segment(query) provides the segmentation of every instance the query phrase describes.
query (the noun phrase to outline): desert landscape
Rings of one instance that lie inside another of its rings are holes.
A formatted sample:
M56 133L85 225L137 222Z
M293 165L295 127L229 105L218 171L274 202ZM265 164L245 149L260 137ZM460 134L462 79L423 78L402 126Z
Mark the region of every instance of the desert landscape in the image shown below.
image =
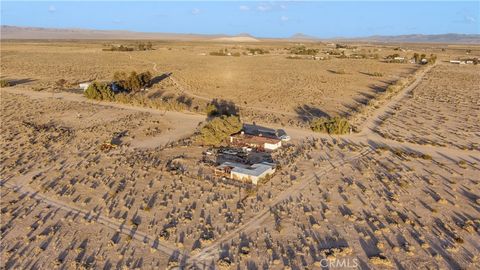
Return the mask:
M60 40L1 39L1 116L0 183L1 229L0 260L2 269L396 269L480 269L480 68L477 64L480 53L480 45L435 43L385 43L362 41L307 41L217 37L179 40ZM272 173L253 181L239 181L230 175L239 161L254 166L260 164L271 166ZM116 93L112 84L127 85L128 79L117 79L118 72L151 74L152 79L134 91ZM89 96L96 86L95 82L110 82L108 96ZM224 125L221 131L227 133L217 145L209 132L219 135L217 121ZM262 147L248 142L246 135L267 141ZM274 130L274 137L265 138L261 126ZM259 134L248 133L247 124L252 124ZM320 120L332 120L333 130ZM227 131L239 120L241 127Z

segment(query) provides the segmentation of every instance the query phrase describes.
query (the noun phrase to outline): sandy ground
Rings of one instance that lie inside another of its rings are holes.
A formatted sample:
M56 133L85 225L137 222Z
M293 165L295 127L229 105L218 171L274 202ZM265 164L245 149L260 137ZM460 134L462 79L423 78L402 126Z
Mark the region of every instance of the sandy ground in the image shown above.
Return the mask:
M428 74L422 82L414 91L410 92L408 97L390 111L391 116L386 119L377 130L382 136L399 141L406 141L419 144L425 144L445 146L447 145L462 149L480 150L480 117L477 113L480 109L480 93L479 89L480 81L480 68L476 66L451 65L445 64L438 67ZM459 78L451 81L451 77Z
M242 107L244 116L282 122L297 120L305 116L344 115L352 112L352 108L365 103L392 82L415 71L419 66L411 64L391 64L382 62L382 57L399 52L387 47L360 47L354 51L350 50L346 54L378 54L381 59L343 59L333 58L321 61L308 59L293 60L285 58L290 54L285 48L299 46L295 43L244 44L197 42L169 42L155 44L155 51L113 52L102 51L105 46L101 43L61 43L3 42L1 50L2 61L1 66L2 75L14 79L29 79L35 87L48 89L56 80L64 79L72 83L89 80L110 80L116 71L139 71L149 70L155 74L172 73L171 77L158 86L165 91L164 95L184 93L194 98L209 101L215 98L234 102L238 106ZM222 49L242 53L240 57L212 56L208 53ZM251 56L242 54L248 49L258 47L269 50L270 54ZM325 53L333 49L319 43L310 46L322 51L321 55L327 57ZM367 74L376 72L382 73L383 77L375 77Z
M294 139L292 143L273 154L282 167L269 181L252 191L211 179L211 167L201 161L204 149L181 139L193 133L202 116L189 113L167 112L116 104L91 102L74 93L31 90L36 84L24 84L1 90L2 136L0 158L1 190L1 227L0 260L6 269L45 268L162 269L174 267L208 269L321 269L326 260L352 265L328 268L333 269L475 269L479 268L480 188L479 182L480 156L478 149L468 147L469 143L478 143L478 137L462 137L450 132L454 128L475 134L479 97L464 81L476 80L478 69L473 66L458 67L440 63L416 78L418 82L399 92L397 98L388 101L368 117L361 133L333 137L290 126L283 126ZM440 108L436 102L442 102L441 113L450 119L469 112L470 121L448 121L443 128L428 120L416 125L408 124ZM421 144L416 140L399 140L402 135L436 133L450 139L439 141L440 136L428 137L436 144ZM450 100L430 100L432 93L449 93ZM405 129L397 138L382 137L380 131L398 132ZM15 69L2 61L2 70ZM397 107L406 113L389 113ZM455 101L466 105L462 107L450 105ZM104 142L113 143L116 147L105 147ZM448 83L439 79L448 76Z

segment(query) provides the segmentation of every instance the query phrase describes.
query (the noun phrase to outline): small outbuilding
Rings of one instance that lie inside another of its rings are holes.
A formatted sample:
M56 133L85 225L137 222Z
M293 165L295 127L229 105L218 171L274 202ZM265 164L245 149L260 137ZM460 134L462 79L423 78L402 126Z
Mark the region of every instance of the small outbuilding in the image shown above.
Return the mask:
M265 162L257 163L252 165L248 165L240 163L230 162L225 162L215 168L215 175L220 176L227 177L231 179L254 184L257 185L259 180L275 172L275 164Z

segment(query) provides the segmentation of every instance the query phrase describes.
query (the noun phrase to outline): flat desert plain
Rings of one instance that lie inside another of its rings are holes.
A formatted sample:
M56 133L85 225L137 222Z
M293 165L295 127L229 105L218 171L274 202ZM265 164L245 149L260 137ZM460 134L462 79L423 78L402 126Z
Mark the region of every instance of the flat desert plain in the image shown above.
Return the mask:
M286 49L296 44L267 42L250 45L242 43L182 42L154 43L154 51L104 52L104 42L7 42L1 43L1 76L18 82L1 90L2 133L0 158L1 188L1 229L0 258L4 269L75 269L79 268L128 269L474 269L480 268L480 155L478 146L480 137L479 65L450 65L450 58L479 56L478 48L404 44L386 45L356 44L356 50L380 54L378 59L329 58L324 60L290 59ZM193 105L216 98L233 102L239 107L242 119L255 120L285 129L293 139L271 155L279 164L279 169L271 178L252 189L213 177L212 166L203 160L208 147L197 145L191 136L206 119L206 114L193 108L180 111L160 110L146 107L88 100L76 89L79 82L92 79L111 80L114 71L173 73L148 91L190 96ZM312 132L300 123L312 116L347 116L361 120L355 133L337 136ZM382 57L400 52L410 56L415 52L438 55L437 63L430 65L385 63ZM226 48L233 53L252 46L269 49L266 55L213 56L208 53ZM388 86L401 78L409 78L410 82L388 95L381 95ZM327 44L306 44L311 47L327 51ZM56 83L61 79L67 80L66 86Z

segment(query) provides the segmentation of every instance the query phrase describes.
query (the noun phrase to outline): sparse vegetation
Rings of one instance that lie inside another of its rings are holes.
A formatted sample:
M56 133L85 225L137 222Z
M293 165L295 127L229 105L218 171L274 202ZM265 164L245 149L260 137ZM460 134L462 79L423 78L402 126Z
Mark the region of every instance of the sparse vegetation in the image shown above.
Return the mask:
M264 54L268 54L269 52L268 50L260 48L247 48L247 51L252 54L254 55L261 54L259 55Z
M215 51L208 53L212 56L228 56L229 54L228 49L224 48L226 49L220 49L219 51Z
M308 48L304 46L296 46L298 47L293 47L289 49L290 53L297 55L316 55L319 51L319 49Z
M372 72L370 73L365 73L368 75L374 77L383 77L383 73L379 72Z
M350 127L351 129L349 122L344 118L337 117L331 118L321 117L319 118L313 119L310 124L311 129L316 132L320 132L324 133L340 135L341 134L348 134L350 131Z
M125 46L123 45L115 46L117 45L113 45L109 48L104 48L103 51L118 51L125 52L134 51L134 48Z

